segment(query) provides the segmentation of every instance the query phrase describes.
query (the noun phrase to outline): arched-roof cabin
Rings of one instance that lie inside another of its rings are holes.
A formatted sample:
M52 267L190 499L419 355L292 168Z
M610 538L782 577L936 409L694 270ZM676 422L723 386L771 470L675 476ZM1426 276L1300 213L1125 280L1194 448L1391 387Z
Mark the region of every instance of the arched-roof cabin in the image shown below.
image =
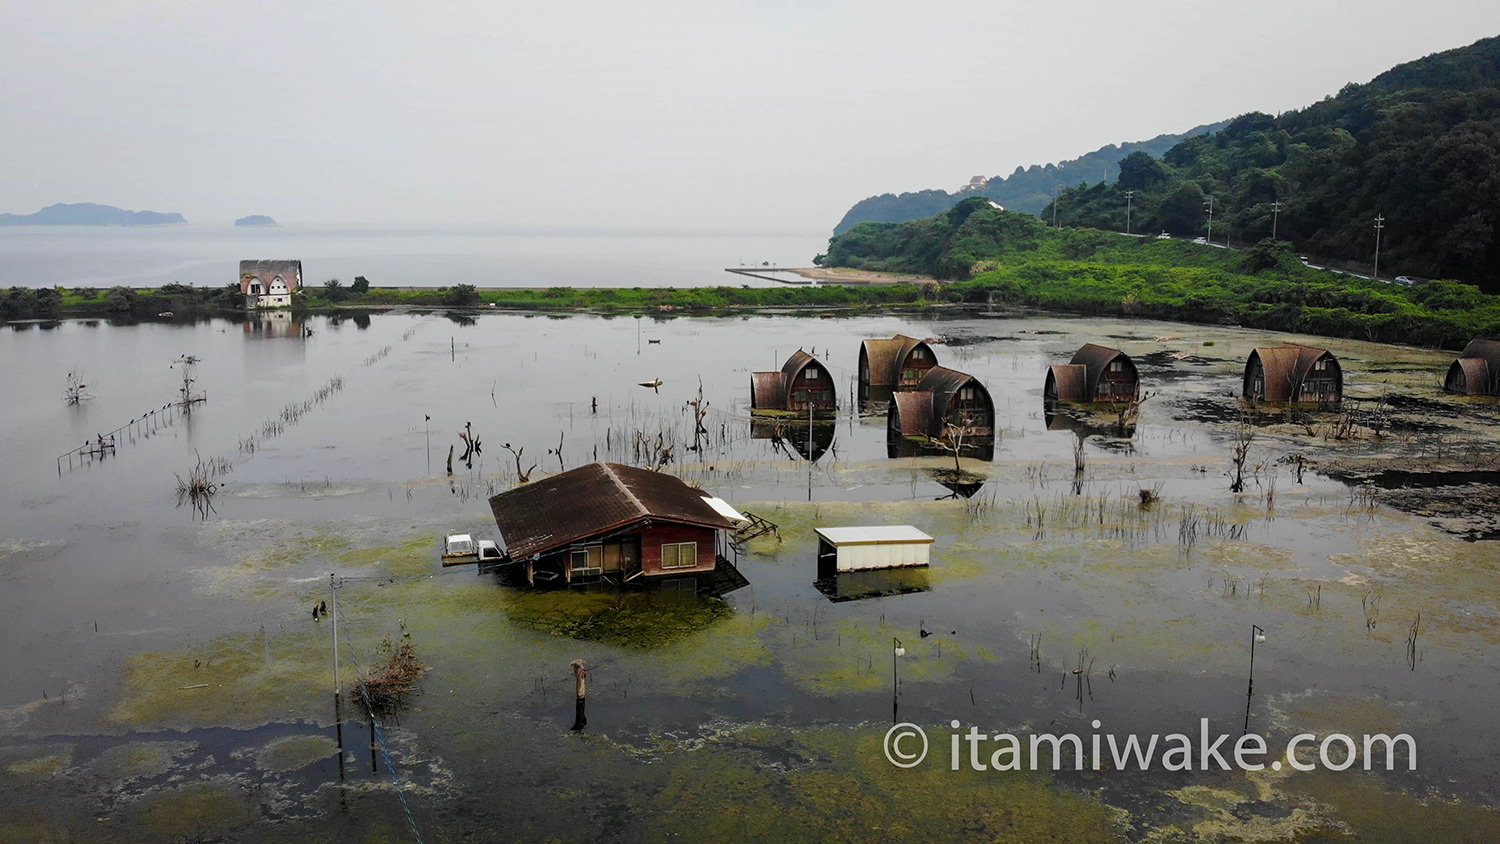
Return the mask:
M1139 395L1139 375L1135 365L1128 355L1119 350L1090 343L1081 347L1068 364L1050 366L1044 385L1044 397L1047 402L1083 403L1104 402L1131 402Z
M965 373L939 366L928 369L915 390L894 393L888 406L888 428L891 436L941 438L949 425L963 430L965 439L985 439L993 437L994 407L990 394L981 382Z
M815 413L831 413L837 409L835 386L829 371L811 355L799 349L789 357L780 371L752 373L752 411L782 411L806 413L810 409Z
M1500 341L1475 339L1468 344L1457 359L1450 365L1444 384L1446 391L1468 395L1483 395L1500 396Z
M1341 367L1335 356L1325 349L1291 344L1276 347L1260 347L1253 350L1247 360L1243 378L1242 397L1249 402L1313 404L1323 407L1337 406L1341 401L1343 381Z
M862 341L859 356L858 400L862 406L872 402L879 404L888 401L889 393L915 389L928 370L937 365L935 353L929 344L922 340L898 334L888 339L869 339Z

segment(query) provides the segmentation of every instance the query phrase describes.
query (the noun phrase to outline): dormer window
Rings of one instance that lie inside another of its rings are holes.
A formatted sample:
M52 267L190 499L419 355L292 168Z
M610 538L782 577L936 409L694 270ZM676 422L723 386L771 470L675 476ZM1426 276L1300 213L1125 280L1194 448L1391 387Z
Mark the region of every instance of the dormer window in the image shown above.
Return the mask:
M809 380L817 380L819 377L819 370L812 368L808 368L806 371L806 378Z

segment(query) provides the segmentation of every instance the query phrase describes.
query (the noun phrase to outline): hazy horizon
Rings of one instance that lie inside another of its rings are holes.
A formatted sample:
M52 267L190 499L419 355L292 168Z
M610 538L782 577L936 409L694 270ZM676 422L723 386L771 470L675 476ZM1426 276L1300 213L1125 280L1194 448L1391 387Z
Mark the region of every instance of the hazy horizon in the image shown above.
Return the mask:
M1 56L0 118L15 129L0 139L2 213L27 214L57 202L87 202L185 215L191 225L214 227L249 214L267 214L285 226L509 226L596 231L828 231L857 200L879 193L958 188L974 175L993 176L1256 111L1299 109L1399 64L1500 33L1500 5L1492 3L1366 4L1354 16L1346 4L1271 2L1249 10L1169 0L1143 11L1087 0L1065 10L956 1L920 9L892 3L813 2L659 3L630 8L589 2L549 8L268 3L250 8L151 0L123 6L90 0L37 4L0 0L0 27L10 35Z

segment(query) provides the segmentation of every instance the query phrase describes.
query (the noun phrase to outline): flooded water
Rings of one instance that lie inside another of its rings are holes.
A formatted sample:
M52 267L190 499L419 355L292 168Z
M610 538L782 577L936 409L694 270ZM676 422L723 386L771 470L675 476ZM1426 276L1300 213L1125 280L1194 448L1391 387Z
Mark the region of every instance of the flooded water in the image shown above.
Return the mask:
M1291 337L1216 327L990 314L654 317L435 312L115 326L95 320L13 324L0 331L0 636L7 645L0 711L0 840L415 840L731 840L970 840L1414 840L1437 831L1451 841L1495 841L1498 739L1488 728L1500 682L1497 553L1326 478L1316 466L1356 457L1416 470L1428 459L1493 460L1497 407L1440 393L1447 354L1324 339L1343 362L1349 403L1386 413L1382 435L1335 437L1339 413L1263 414L1244 427L1235 394L1249 349ZM780 526L735 561L749 584L720 600L660 592L527 591L437 560L443 533L495 534L486 498L517 484L518 468L546 474L598 459L643 465L669 449L668 470ZM1275 748L1297 733L1411 733L1420 749L1416 772L949 771L950 722L996 732L1194 733L1202 717L1235 740L1245 725L1252 631L1259 626L1248 724ZM849 409L860 339L901 333L937 339L938 362L978 376L994 396L999 436L991 460L890 456L884 420ZM1148 397L1128 438L1107 414L1048 416L1040 398L1045 370L1087 341L1116 344L1138 360ZM816 583L815 526L910 523L936 537L930 569ZM844 411L808 436L790 419L776 441L750 422L750 372L777 368L798 347L816 354L835 378ZM409 640L429 670L405 711L382 721L374 745L354 702L335 719L332 621L309 612L325 600L340 617L340 687L369 672L384 640ZM933 758L912 771L892 767L880 746L893 714L933 737ZM207 509L179 503L176 487L201 464L218 486ZM591 664L586 728L576 731L571 660ZM1231 451L1249 432L1246 492L1230 493ZM483 444L472 465L445 463L467 425ZM176 409L185 355L197 360L190 413ZM91 399L64 403L68 373L80 373ZM701 390L710 412L695 443L690 406Z
M303 226L240 228L190 225L162 227L0 226L0 287L154 287L173 282L209 287L237 283L241 258L297 258L303 261L306 285L318 285L330 278L340 278L346 286L361 275L378 287L440 287L466 283L481 287L690 287L732 285L770 286L775 282L723 272L728 267L771 265L805 268L827 245L827 232L788 232L744 233L503 229L473 226L373 228L369 227Z

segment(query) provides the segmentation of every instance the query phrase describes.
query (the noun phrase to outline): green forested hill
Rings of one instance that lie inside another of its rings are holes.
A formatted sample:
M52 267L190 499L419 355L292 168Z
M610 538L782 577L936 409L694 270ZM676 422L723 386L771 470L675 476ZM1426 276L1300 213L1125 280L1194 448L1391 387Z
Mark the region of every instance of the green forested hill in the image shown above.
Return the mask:
M1221 123L1197 127L1183 134L1161 135L1147 141L1110 145L1079 157L1056 164L1034 165L1028 168L1017 167L1011 176L992 176L982 190L952 192L935 189L898 194L887 193L866 198L852 207L834 229L835 234L843 233L858 223L867 221L897 222L928 217L950 208L965 198L978 195L991 199L1007 208L1036 213L1049 203L1054 187L1079 185L1095 181L1104 182L1114 179L1121 159L1135 152L1143 152L1158 156L1187 137L1217 131L1227 125L1227 121Z
M1126 222L1126 191L1133 191L1132 228L1136 231L1168 231L1177 235L1205 235L1208 199L1213 199L1213 239L1253 243L1271 235L1274 215L1277 237L1295 244L1298 251L1369 268L1375 259L1376 217L1381 216L1380 266L1383 277L1397 274L1459 278L1500 293L1500 107L1500 37L1398 66L1363 85L1352 85L1308 108L1276 116L1245 114L1214 135L1185 139L1157 160L1139 153L1121 159L1119 180L1111 184L1100 182L1069 190L1058 199L1058 220L1065 225L1124 230Z

